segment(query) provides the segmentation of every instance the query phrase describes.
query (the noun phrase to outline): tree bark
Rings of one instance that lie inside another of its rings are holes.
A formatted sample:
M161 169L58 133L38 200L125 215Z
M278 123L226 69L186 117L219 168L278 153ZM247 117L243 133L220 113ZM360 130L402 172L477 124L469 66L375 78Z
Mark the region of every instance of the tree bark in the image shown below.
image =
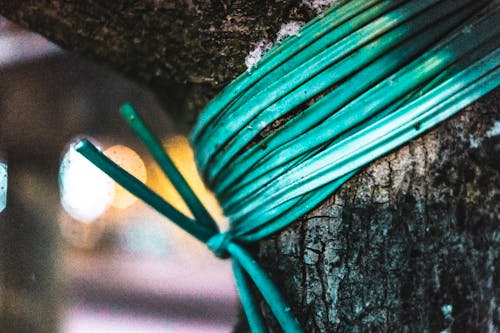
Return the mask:
M456 116L403 147L371 164L312 212L284 230L255 246L258 259L278 284L307 332L361 332L370 331L435 332L439 331L476 332L500 331L500 254L499 159L500 147L499 136L487 134L499 117L500 93L498 89ZM149 85L161 98L168 100L167 91L178 94L179 120L189 127L204 104L225 84L243 70L244 57L261 39L273 40L280 24L291 20L308 21L316 12L300 1L162 1L118 2L53 0L44 2L0 0L0 13L17 22L41 33L66 48L107 64L132 78ZM264 304L261 303L272 332L279 331Z

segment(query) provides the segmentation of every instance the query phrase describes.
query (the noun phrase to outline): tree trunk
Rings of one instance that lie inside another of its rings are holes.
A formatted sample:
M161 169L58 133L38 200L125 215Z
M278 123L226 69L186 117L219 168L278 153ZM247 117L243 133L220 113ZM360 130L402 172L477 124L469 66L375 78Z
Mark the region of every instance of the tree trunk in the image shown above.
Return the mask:
M254 246L259 260L282 290L307 332L354 332L369 331L436 332L441 330L463 332L500 332L500 249L499 160L500 148L499 135L491 136L491 129L499 118L500 93L498 89L456 116L403 147L371 164L316 209L281 232ZM308 21L316 12L303 1L168 1L115 2L54 0L49 2L0 0L0 13L50 38L64 47L102 62L151 87L161 99L172 101L172 94L177 93L178 119L188 128L206 101L244 69L244 56L262 39L272 40L280 25L291 20ZM272 331L279 331L263 304Z

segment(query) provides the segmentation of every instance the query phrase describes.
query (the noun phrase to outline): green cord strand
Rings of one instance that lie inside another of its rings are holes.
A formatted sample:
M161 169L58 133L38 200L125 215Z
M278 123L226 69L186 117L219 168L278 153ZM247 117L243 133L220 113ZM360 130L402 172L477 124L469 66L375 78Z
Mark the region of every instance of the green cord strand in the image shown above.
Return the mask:
M344 119L353 122L354 118L365 119L359 113L350 110L362 110L366 116L369 111L374 112L383 108L382 103L389 103L405 93L418 81L423 82L439 72L456 59L455 55L448 54L440 47L415 60L412 70L409 66L402 69L397 75L387 78L377 86L369 90L350 103L342 110L336 113L327 120L317 118L316 114L321 115L331 113L331 103L335 105L336 101L344 99L341 95L350 93L341 87L344 91L333 91L316 103L308 110L296 117L291 124L283 127L280 132L288 131L288 136L281 138L279 144L274 142L274 146L281 149L271 150L277 162L268 162L269 154L266 159L258 158L260 165L266 165L266 170L273 169L270 165L276 165L287 160L301 152L307 151L311 148L309 144L298 137L297 133L308 125L307 129L313 128L315 133L324 136L332 136L341 129L334 130L340 126L334 127L330 125L341 122L341 128L345 128L349 125L343 122L341 116L345 115ZM460 47L466 38L457 38L453 44L449 43L445 46L458 48L461 53L465 53L470 50L486 37L481 36L476 42L465 43L465 48ZM249 173L245 176L253 179L259 170L253 167L253 173ZM395 80L400 80L404 85L397 85ZM277 134L272 136L276 140L281 136ZM309 122L304 118L313 116ZM486 25L483 30L491 31ZM314 142L320 142L317 136ZM489 20L489 25L494 20ZM294 133L293 138L289 133ZM478 34L483 32L478 30ZM442 55L442 59L437 58ZM361 84L362 80L357 82Z
M330 46L318 54L312 57L299 66L293 67L282 65L284 71L274 71L267 79L274 79L272 85L266 85L265 89L252 97L245 104L247 108L235 108L226 121L222 121L217 125L210 129L210 133L217 133L217 135L209 135L205 138L203 143L197 151L197 158L200 165L208 165L209 161L214 158L215 154L235 133L239 131L257 114L274 102L289 93L296 87L308 80L333 63L345 57L356 50L362 45L370 41L404 21L416 15L434 4L436 0L422 0L409 2L378 18L374 21L354 32L349 36ZM231 121L236 115L238 122ZM206 171L202 169L203 175L207 175ZM284 76L283 72L288 72Z
M415 118L410 121L400 120L401 126L406 125L404 128L406 132L399 133L399 137L388 137L378 146L372 146L374 150L370 151L370 155L360 152L350 158L360 158L360 162L363 162L361 157L365 156L365 165L378 156L384 155L389 150L397 147L396 139L401 140L409 140L430 128L437 122L442 121L468 105L473 101L490 91L500 84L500 71L497 67L497 69L489 73L471 86L467 87L448 99L443 95L440 99L444 101L433 109L433 114L431 116ZM290 220L296 220L305 214L330 195L343 183L353 175L355 174L358 169L356 169L349 174L304 195L302 199L307 205L299 203L292 205L290 209L282 208L285 204L273 209L280 209L286 212L281 214L272 212L272 215L279 215L273 219L268 219L266 224L251 224L236 223L232 229L238 234L240 239L246 242L253 242L261 239L289 224ZM359 146L362 146L368 142L366 137L360 136L357 140ZM259 211L259 221L267 217L266 212ZM297 202L297 199L291 199L286 203ZM417 123L419 126L419 130L415 130ZM337 174L342 172L339 167ZM345 165L344 168L349 168L349 165ZM341 147L335 147L341 151ZM496 53L497 59L500 55ZM360 163L355 161L356 165ZM329 173L326 170L324 174Z
M205 223L206 227L215 232L219 231L217 224L194 193L188 184L177 169L157 138L152 133L132 106L131 104L125 104L120 109L122 116L140 139L147 146L160 167L164 173L171 181L174 186L186 203L197 221L201 223Z
M363 165L362 160L368 162L374 159L374 152L368 150L365 156L350 156L353 160L354 165L348 165L345 167L340 164L341 160L333 160L324 158L327 151L322 154L318 154L314 159L310 159L298 168L291 169L291 171L277 179L274 183L266 185L267 192L263 195L257 198L250 198L247 207L248 211L245 211L246 215L238 215L239 211L230 217L234 225L232 229L239 234L239 225L243 228L250 228L250 224L241 222L249 220L259 221L251 224L251 228L258 228L262 220L268 223L276 223L266 221L272 221L272 217L281 213L281 211L287 209L281 205L299 193L307 192L315 183L318 186L325 183L324 177L319 181L319 177L314 174L312 169L307 169L306 166L314 162L320 161L326 164L330 163L334 169L327 174L330 179L334 179L338 175L342 175L342 170L354 171ZM441 90L442 94L442 99L451 98L450 92L457 84L451 81L446 84L439 87L437 91ZM337 154L331 153L331 157L336 157L340 154L347 154L348 142L344 142L340 141L335 147L337 150ZM427 99L431 98L433 94L429 94L420 99L416 103L410 104L416 109L420 104L423 108L429 107ZM368 137L359 141L358 145L368 147L371 139ZM421 133L425 127L420 124L418 132L413 128L412 134L415 136ZM495 62L495 66L498 66L498 51L495 56L491 57L491 61ZM480 85L477 89L483 94L490 91ZM396 138L395 142L399 145L405 142L406 138ZM381 126L391 118L386 118L376 124L376 126ZM303 187L299 190L292 191L292 187L300 187L302 184L307 184L307 187ZM414 120L413 127L420 123L418 120ZM478 68L478 71L485 71L487 67ZM463 96L456 90L455 94L459 97ZM459 108L448 106L456 112ZM293 183L288 183L289 179L293 179ZM374 131L377 127L372 127L369 128ZM430 100L436 103L437 99ZM270 207L265 210L261 207ZM403 109L408 112L408 108ZM494 82L493 78L489 78Z
M223 235L206 228L203 224L188 218L179 212L141 182L108 158L87 140L83 140L76 144L75 149L100 169L107 174L123 187L169 219L190 234L201 241L209 244L214 237ZM278 290L267 275L246 250L234 242L228 242L225 251L232 255L233 259L240 267L246 271L270 306L271 310L280 324L286 332L297 333L303 333L298 322L291 312L290 308ZM261 316L256 306L256 302L250 290L246 276L238 271L235 277L241 293L247 315L253 332L266 332L262 323ZM151 149L155 146L147 146Z
M409 107L369 127L367 134L354 145L350 141L354 140L356 136L349 138L349 142L341 142L309 160L298 168L292 170L284 175L276 182L269 186L271 194L259 202L259 206L271 207L265 210L260 209L256 212L249 215L235 218L250 219L257 217L266 220L268 211L272 211L273 207L279 207L285 202L310 191L332 179L342 176L346 173L358 168L381 155L380 151L387 152L429 128L429 123L425 119L415 118L409 125L406 117L412 114ZM470 89L467 89L467 85L459 85L453 82L447 82L446 84L433 91L416 103L410 104L413 110L419 111L436 103L447 102L445 107L436 114L442 116L448 110L458 111L463 102L458 99L468 97L464 92L470 93ZM479 62L475 69L482 72L489 70L491 65L496 67L500 66L500 52L495 52L490 59L489 63ZM389 124L400 131L397 136L375 140L390 129ZM493 85L498 84L498 71L490 74L487 83ZM463 80L476 78L477 73L471 72L469 77L462 76ZM490 89L487 85L474 86L477 90ZM352 146L363 149L359 153L355 150L351 152ZM407 116L398 121L392 120L401 115ZM378 140L385 145L377 147ZM420 124L417 131L416 124ZM360 134L366 132L360 130ZM434 96L441 93L438 97ZM455 104L451 105L452 100Z
M193 142L200 141L199 137L204 132L206 128L221 112L220 110L226 107L235 98L261 78L285 61L292 57L296 57L304 48L315 47L310 44L316 42L333 28L345 22L360 13L362 13L375 4L381 2L380 0L358 0L354 1L340 1L336 3L326 12L321 15L321 19L317 18L301 30L300 38L292 36L267 53L262 59L258 67L250 73L245 73L239 77L229 85L216 97L212 100L200 116L191 133L191 138ZM322 45L317 46L321 50Z
M242 266L252 279L261 292L262 297L265 299L280 325L285 332L294 333L299 333L303 332L298 321L293 315L290 308L285 300L276 288L273 282L261 267L253 260L248 252L236 243L229 243L227 250L238 263Z
M286 332L301 333L302 331L298 322L292 314L288 305L265 272L259 266L249 253L235 243L229 242L226 249L233 257L233 265L238 265L235 276L249 321L253 332L266 332L265 328L248 283L246 274L251 278L263 296L270 304L270 308L280 324ZM83 140L75 145L75 149L122 186L183 229L201 241L208 244L215 236L222 235L205 221L198 220L200 214L192 214L198 215L197 220L192 220L182 214L133 176L109 159L87 140ZM152 152L161 147L150 131L138 116L131 104L125 104L121 109L124 118ZM175 185L188 185L170 160L157 153L160 157L157 161L168 164L162 166L169 177L178 177L174 180L170 178ZM179 191L186 203L194 194L191 189L187 191ZM196 198L197 203L206 211L200 201Z
M391 39L408 29L408 26L401 26L379 40L374 41L361 49L357 53L333 67L341 73L346 72L344 77L338 74L340 79L351 74L355 73L330 94L337 97L328 103L330 109L343 106L361 92L387 76L410 60L421 51L437 40L446 32L471 14L475 6L471 5L437 24L430 21L431 26L410 39L398 44ZM239 178L270 151L288 142L297 135L297 129L290 124L278 130L281 133L266 137L262 142L237 156L235 152L239 151L253 139L259 133L253 130L256 126L250 123L246 130L237 134L239 141L232 142L229 147L224 149L219 160L215 161L211 169L211 173L219 172L214 190L218 193L224 193L230 195L231 188L235 186L245 186ZM280 117L288 105L282 106L289 99L300 96L304 90L310 90L302 86L291 94L262 113L263 117L258 117L252 122L257 124L262 121L268 124ZM300 125L301 129L311 128L324 119L328 114L324 112L319 112L311 108L290 122ZM356 64L359 61L368 61L384 52L385 47L395 47L396 47L355 74ZM301 99L289 105L293 107L305 101ZM327 81L333 84L339 80L332 80L331 74ZM426 17L421 17L417 20L425 22ZM233 159L234 163L226 164ZM244 159L245 163L238 163ZM314 81L314 85L319 86ZM442 17L438 16L438 20Z
M253 333L268 333L266 328L261 314L257 303L251 289L248 273L245 272L243 268L240 264L237 259L232 259L232 265L236 283L239 291L241 303L244 310L247 315L247 320L251 328Z
M92 144L87 140L82 140L75 145L75 149L105 173L126 189L128 191L147 203L156 210L169 219L174 223L201 241L206 242L214 233L200 225L195 221L185 216L164 200L140 181L119 166L107 157Z
M268 76L268 80L272 80L273 84L269 84L265 89L246 101L243 97L231 108L235 110L232 114L247 115L241 119L241 123L250 119L245 128L250 128L254 130L237 131L230 141L225 138L219 138L218 144L224 143L225 148L223 153L226 158L213 163L210 168L212 175L208 175L209 182L213 179L213 174L217 174L234 154L241 150L241 145L246 141L242 135L255 137L263 128L261 124L268 123L263 117L271 117L275 120L281 116L284 110L289 110L303 103L327 88L334 85L366 64L388 49L408 38L410 34L418 31L435 20L434 16L442 17L444 12L450 12L450 7L446 11L441 8L435 9L431 0L427 3L419 2L417 7L413 2L398 8L380 17L373 22L352 33L349 38L345 38L329 47L319 54L311 58L302 64L293 66L293 70L288 70L288 74L273 73ZM393 17L408 17L409 23L402 25L399 20ZM456 1L446 1L447 6L457 8ZM212 151L212 160L217 158L218 154ZM421 10L430 11L426 16L421 14ZM274 90L274 95L268 92ZM294 89L299 85L301 89ZM205 143L210 146L210 141Z
M491 15L469 27L478 37L465 43L468 36L462 33L457 34L444 45L431 50L397 73L377 85L322 122L301 135L296 134L301 132L300 121L295 121L291 126L295 125L300 129L295 132L295 137L277 148L265 157L258 160L261 167L255 166L244 177L254 180L244 190L236 194L232 194L230 199L222 206L229 217L233 218L233 210L239 216L254 208L247 204L242 211L238 205L234 209L230 207L231 202L241 203L241 199L250 200L255 205L262 205L261 200L254 200L260 193L267 192L263 196L270 201L268 187L263 187L264 183L260 182L257 176L282 165L318 145L334 138L365 119L369 118L411 90L415 84L423 84L450 66L462 56L467 56L471 52L498 35L498 31L491 29L492 24L500 19L499 10L495 10ZM331 93L312 106L313 111L315 107L327 113L330 108L330 100L338 98L337 94ZM296 119L302 119L299 114ZM243 178L242 183L246 183Z

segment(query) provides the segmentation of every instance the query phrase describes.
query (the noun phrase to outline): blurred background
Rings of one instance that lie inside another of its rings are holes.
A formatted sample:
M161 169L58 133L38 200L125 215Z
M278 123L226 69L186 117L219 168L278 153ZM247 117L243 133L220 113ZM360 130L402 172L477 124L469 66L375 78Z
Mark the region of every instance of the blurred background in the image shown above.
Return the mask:
M151 93L117 74L90 62L64 52L38 35L23 30L0 18L0 332L14 332L113 333L152 332L229 332L236 319L238 304L229 262L218 260L203 246L144 204L138 201L83 159L72 148L72 142L81 137L88 137L112 159L140 179L179 209L189 214L178 194L119 116L118 109L123 102L132 102L159 136L181 171L223 226L224 222L215 200L204 187L197 173L187 139L176 127L176 121L163 110L171 92L165 90L162 107ZM175 108L175 95L170 106Z

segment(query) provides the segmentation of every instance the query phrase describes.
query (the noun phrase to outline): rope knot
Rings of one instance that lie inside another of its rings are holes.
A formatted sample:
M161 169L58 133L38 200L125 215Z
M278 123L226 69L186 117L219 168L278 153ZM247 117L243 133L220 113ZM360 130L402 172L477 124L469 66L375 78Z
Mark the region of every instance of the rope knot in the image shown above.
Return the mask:
M232 239L232 235L231 234L227 232L222 232L224 233L219 233L213 236L208 240L206 244L209 249L215 254L215 256L221 259L225 259L229 258L229 254L227 250L227 246L228 246Z

